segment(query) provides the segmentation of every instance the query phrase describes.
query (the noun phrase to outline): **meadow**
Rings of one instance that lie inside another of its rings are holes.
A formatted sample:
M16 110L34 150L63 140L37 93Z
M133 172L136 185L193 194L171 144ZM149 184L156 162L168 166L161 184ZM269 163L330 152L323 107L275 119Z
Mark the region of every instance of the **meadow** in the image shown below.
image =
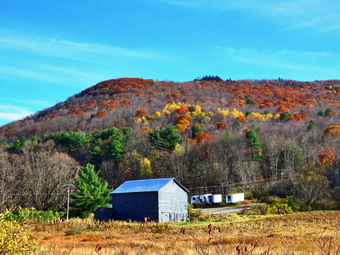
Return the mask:
M43 254L76 255L99 254L103 255L118 254L232 254L340 254L340 211L335 211L299 213L287 215L245 215L229 214L207 217L207 221L175 223L138 223L113 221L109 222L95 222L91 219L72 219L68 221L39 224L28 224L29 233L43 250Z

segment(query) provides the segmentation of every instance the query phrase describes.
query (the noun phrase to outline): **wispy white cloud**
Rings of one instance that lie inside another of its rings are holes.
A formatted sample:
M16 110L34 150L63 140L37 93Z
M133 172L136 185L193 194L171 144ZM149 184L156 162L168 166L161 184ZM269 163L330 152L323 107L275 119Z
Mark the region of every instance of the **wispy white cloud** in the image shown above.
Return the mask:
M15 79L19 79L24 78L29 80L42 81L54 83L58 83L59 82L58 77L53 77L40 71L38 71L30 70L30 67L23 68L19 67L9 66L0 66L0 73L3 75L1 76L8 75Z
M16 36L4 37L0 37L0 48L5 48L13 51L17 51L40 55L42 55L59 58L70 59L91 62L99 57L104 55L114 57L135 58L167 61L173 59L169 56L162 55L153 51L133 49L93 43L79 42L64 40L58 40L54 38L48 39L29 38L26 36ZM98 57L93 58L94 54Z
M180 6L186 8L192 8L204 11L211 10L217 13L228 11L237 11L244 13L245 17L257 18L261 19L265 18L280 24L283 26L283 29L308 29L319 32L333 32L340 29L340 2L336 0L252 0L217 0L213 1L207 0L161 0L168 4Z
M21 119L28 116L32 114L33 113L28 110L20 107L9 105L0 105L0 123L4 123L8 121L13 121Z
M339 56L326 52L312 52L304 51L282 50L263 50L244 48L220 47L216 47L215 50L218 54L232 61L237 62L259 65L267 66L270 68L278 68L281 70L289 69L299 71L307 71L310 73L319 73L326 74L332 76L340 76L340 72L334 65L334 69L330 69L328 65L324 67L324 63L328 63L332 61L336 61Z
M37 105L39 106L43 106L48 107L53 105L53 103L49 101L41 100L15 100L18 101L22 103L29 104L37 106Z

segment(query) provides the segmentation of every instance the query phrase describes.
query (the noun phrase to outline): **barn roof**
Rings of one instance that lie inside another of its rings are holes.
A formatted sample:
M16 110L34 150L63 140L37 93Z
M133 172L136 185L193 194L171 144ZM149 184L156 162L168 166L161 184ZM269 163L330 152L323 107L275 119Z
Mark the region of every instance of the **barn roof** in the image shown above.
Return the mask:
M163 178L159 179L148 179L138 180L126 181L113 191L110 193L113 194L129 193L142 192L157 192L170 182L173 181L178 185L185 191L188 193L190 192L176 180L173 178Z

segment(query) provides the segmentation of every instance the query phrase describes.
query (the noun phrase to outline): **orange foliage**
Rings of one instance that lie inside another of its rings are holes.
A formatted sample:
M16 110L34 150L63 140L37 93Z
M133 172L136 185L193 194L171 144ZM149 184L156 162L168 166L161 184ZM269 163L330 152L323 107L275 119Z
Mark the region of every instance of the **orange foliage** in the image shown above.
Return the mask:
M326 166L330 165L336 161L336 158L335 149L330 147L328 147L323 150L323 151L319 156L319 158L321 166Z
M195 139L188 139L189 142L193 144L199 144L203 142L204 141L208 141L214 138L210 135L203 131L201 131L196 134Z
M183 107L185 106L181 107L177 109L176 110L177 113L182 114L186 113L188 111L188 107Z
M143 109L139 109L136 111L136 115L141 117L144 116L148 115L148 114L147 110Z
M48 120L53 118L57 118L61 117L61 116L54 114L50 114L44 118L46 119L44 120Z
M332 117L340 115L338 113L338 112L333 109L333 110L328 112L327 115L328 116Z
M102 117L107 114L107 111L105 110L98 110L100 111L96 111L98 112L92 115L94 117Z
M189 126L192 119L192 116L189 114L176 114L175 116L176 124L176 128L179 132L183 132L188 129L188 125Z
M141 127L141 130L147 132L151 132L152 130L152 128L150 127Z
M290 112L291 111L284 106L280 106L277 110L278 113Z
M340 137L340 125L335 125L333 126L328 126L324 131L324 135L328 137Z
M242 123L244 123L246 121L246 117L244 116L238 116L236 119Z
M289 117L289 119L287 120L294 121L307 120L308 118L307 114L303 113L299 113L295 114L290 114Z
M242 132L244 132L244 134L246 134L252 130L250 129L246 129Z
M68 112L68 115L77 115L85 113L79 109L75 107L71 108Z

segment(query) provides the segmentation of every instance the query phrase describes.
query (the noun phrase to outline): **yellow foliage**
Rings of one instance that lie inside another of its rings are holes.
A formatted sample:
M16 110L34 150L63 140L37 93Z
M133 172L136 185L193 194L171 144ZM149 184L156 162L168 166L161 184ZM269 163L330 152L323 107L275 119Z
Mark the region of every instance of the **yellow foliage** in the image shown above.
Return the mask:
M134 118L135 122L138 123L148 124L147 118L145 116L138 118Z
M273 115L271 114L263 114L255 112L250 113L247 117L247 118L251 120L256 120L263 121L263 122L268 120L268 119L273 117Z
M171 152L174 154L178 156L182 156L184 154L185 150L185 148L179 144L178 143L175 145L175 149Z
M223 110L220 108L218 108L217 111L217 113L219 113L223 115L224 116L230 115L229 114L229 110L228 109L224 110Z
M154 116L158 118L161 116L161 112L158 111L154 113Z
M194 107L195 107L195 111L192 112L192 115L196 116L197 115L202 115L203 114L202 109L200 105L190 105Z
M273 119L277 119L280 118L280 114L279 113L275 113L273 117L275 118Z
M140 176L141 178L145 178L152 177L153 174L151 166L151 162L148 158L145 158L141 159L139 163L140 163Z
M168 110L162 110L163 113L167 115L170 115L170 111Z
M27 254L43 254L41 250L37 246L35 242L27 235L25 230L22 225L17 222L5 220L3 215L0 215L0 254L22 255Z
M231 114L235 117L233 118L236 118L240 116L244 116L243 112L239 111L238 110L234 108L230 113Z

